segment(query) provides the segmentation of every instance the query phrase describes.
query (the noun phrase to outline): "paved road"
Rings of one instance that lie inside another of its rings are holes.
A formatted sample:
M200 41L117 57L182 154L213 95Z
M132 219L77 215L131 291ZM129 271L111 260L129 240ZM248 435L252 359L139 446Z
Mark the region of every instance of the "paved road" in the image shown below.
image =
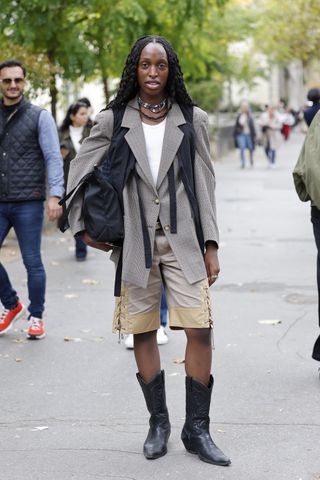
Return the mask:
M48 277L46 321L47 339L37 342L24 341L25 322L19 321L11 334L0 338L0 394L1 402L0 425L0 480L83 480L100 479L149 480L211 478L219 480L320 480L319 432L320 422L318 364L310 358L312 344L317 334L315 274L315 250L309 218L309 206L299 203L292 186L291 172L303 139L301 134L295 133L289 143L281 146L276 170L267 170L262 151L257 152L255 169L240 170L235 153L216 164L219 217L221 232L221 277L212 292L215 321L215 386L212 407L212 431L217 444L231 456L233 463L229 469L207 465L185 452L179 438L184 416L184 366L173 362L184 355L183 332L170 332L170 343L160 348L167 377L167 395L173 428L168 455L156 461L146 461L140 453L147 429L147 416L135 375L133 354L118 343L111 331L113 300L113 267L104 254L92 251L86 263L78 264L73 261L73 239L56 233L44 236L43 249ZM26 302L25 273L11 240L2 255L21 298ZM274 320L275 326L260 322Z

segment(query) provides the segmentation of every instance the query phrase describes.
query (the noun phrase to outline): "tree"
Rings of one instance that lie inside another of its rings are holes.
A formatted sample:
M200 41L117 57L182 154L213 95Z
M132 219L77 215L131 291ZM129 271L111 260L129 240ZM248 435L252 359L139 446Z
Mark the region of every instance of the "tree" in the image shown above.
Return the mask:
M35 81L33 85L48 86L52 102L52 112L55 118L58 92L56 81L58 75L64 79L73 81L79 79L100 77L104 86L106 101L110 99L109 78L119 77L127 54L133 41L144 34L159 34L167 37L173 44L183 62L186 79L209 79L209 72L218 70L217 65L222 63L219 53L226 50L227 42L218 23L229 0L158 0L156 4L147 0L70 0L2 0L2 8L0 13L1 41L10 47L5 52L13 52L17 44L25 47L14 55L22 60L29 58L37 71L36 65L30 59L40 58L43 65L47 64L44 75L40 75L41 81ZM214 19L214 29L210 23L209 19ZM221 50L221 41L225 43ZM34 76L30 74L30 78L35 80Z
M286 64L294 60L300 60L306 65L319 56L320 29L319 27L320 5L319 0L283 0L279 2L275 0L259 0L252 3L252 7L257 13L256 29L254 37L257 49L265 53L272 62Z
M81 75L85 75L92 70L93 66L92 56L90 51L81 39L82 33L76 13L84 3L79 0L2 0L2 6L0 16L0 25L4 39L10 45L23 45L25 49L31 56L40 58L47 62L48 66L47 70L49 75L45 77L51 96L52 114L56 119L56 108L58 92L56 82L58 74L72 81ZM20 58L19 51L14 57Z

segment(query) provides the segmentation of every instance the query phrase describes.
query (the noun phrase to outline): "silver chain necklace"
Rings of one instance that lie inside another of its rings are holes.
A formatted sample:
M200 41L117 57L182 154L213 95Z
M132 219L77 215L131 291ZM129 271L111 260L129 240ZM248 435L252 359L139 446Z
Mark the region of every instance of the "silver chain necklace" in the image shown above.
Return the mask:
M152 112L153 113L158 113L164 109L167 103L167 98L165 97L160 103L156 105L152 105L147 102L143 101L138 95L138 102L140 106L145 108Z

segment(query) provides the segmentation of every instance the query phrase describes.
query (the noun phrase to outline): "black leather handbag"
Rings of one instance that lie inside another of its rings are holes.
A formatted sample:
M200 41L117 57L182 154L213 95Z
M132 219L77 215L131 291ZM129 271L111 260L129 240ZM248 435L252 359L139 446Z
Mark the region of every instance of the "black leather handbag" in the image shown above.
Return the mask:
M92 172L85 175L80 181L76 187L72 190L60 201L60 205L65 206L68 199L72 197L68 206L64 212L62 221L60 222L60 230L63 232L69 228L68 216L74 200L80 193L83 197L82 213L85 229L89 235L94 241L108 243L117 246L121 246L124 238L124 229L123 214L118 194L114 187L103 173L100 167L95 166Z

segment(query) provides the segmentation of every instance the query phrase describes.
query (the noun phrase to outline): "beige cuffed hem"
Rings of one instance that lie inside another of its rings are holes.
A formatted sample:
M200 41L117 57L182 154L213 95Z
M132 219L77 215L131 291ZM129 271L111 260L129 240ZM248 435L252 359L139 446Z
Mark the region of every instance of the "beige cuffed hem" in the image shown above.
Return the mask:
M212 328L212 321L207 312L200 308L192 308L170 307L169 310L170 324L170 328L177 328L181 329L188 328Z
M159 329L160 324L159 317L159 311L149 312L145 314L131 315L127 314L127 316L123 311L122 313L120 322L114 319L113 326L113 333L133 334L137 334L144 333L152 331Z

